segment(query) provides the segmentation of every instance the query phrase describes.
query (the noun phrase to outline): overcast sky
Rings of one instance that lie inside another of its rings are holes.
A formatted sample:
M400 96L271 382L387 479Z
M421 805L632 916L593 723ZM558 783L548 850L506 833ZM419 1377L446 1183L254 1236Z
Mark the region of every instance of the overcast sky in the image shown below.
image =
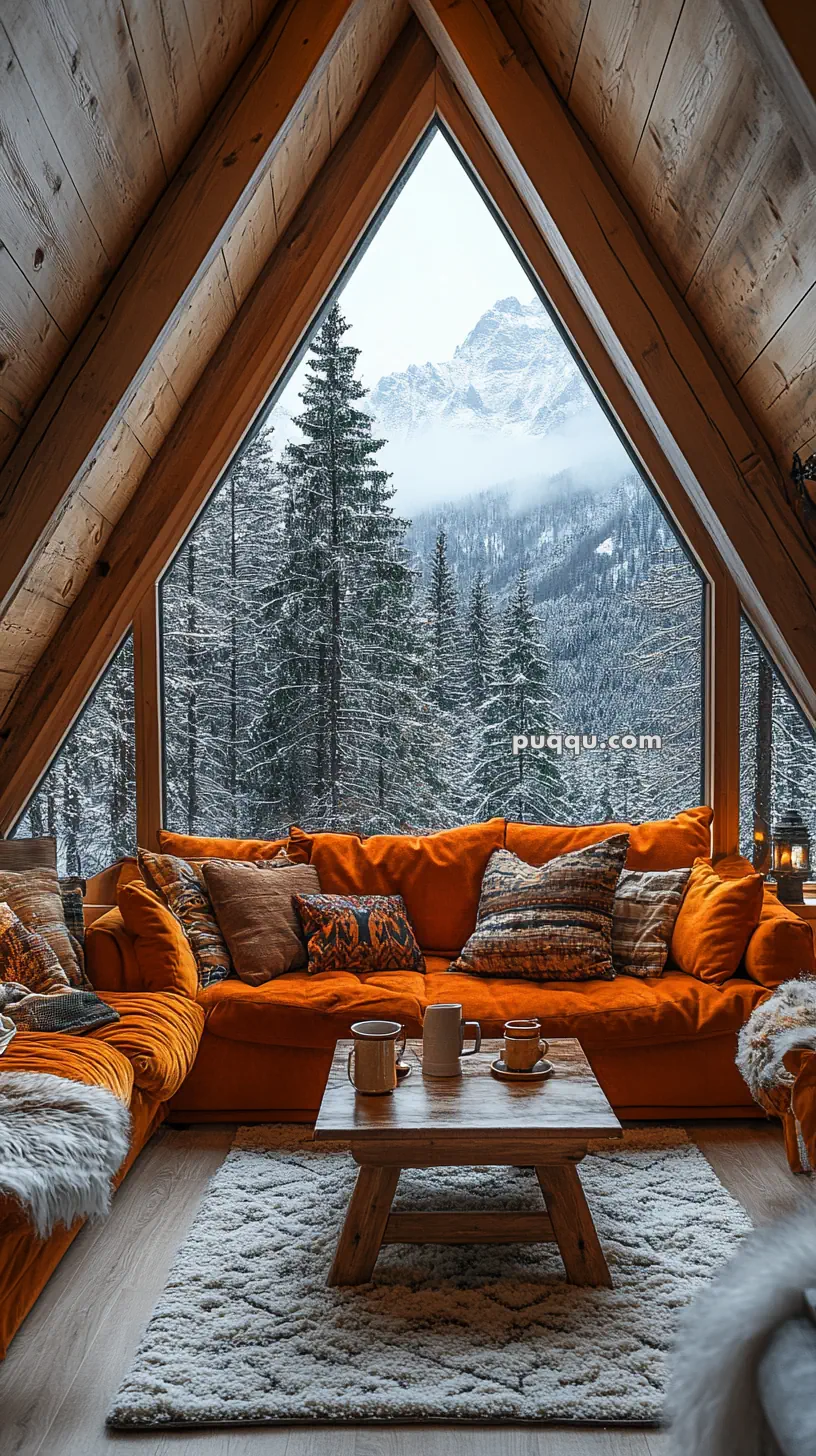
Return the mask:
M502 297L514 296L526 302L534 296L533 288L492 216L446 139L437 132L343 289L340 306L352 327L347 339L363 351L358 365L366 387L372 389L382 376L415 364L447 360L486 310ZM281 399L286 407L296 409L301 370L297 371Z
M383 376L416 364L446 362L482 316L497 300L511 296L528 303L536 294L502 232L445 137L437 131L341 292L341 308L351 327L346 338L361 350L357 368L367 389L372 389ZM547 439L437 427L417 438L388 445L381 463L392 472L398 510L408 514L443 498L449 499L494 485L545 480L570 464L586 482L599 485L619 478L629 464L604 413L595 405ZM287 415L298 415L306 361L301 362L278 401ZM279 416L276 428L281 448L291 431Z

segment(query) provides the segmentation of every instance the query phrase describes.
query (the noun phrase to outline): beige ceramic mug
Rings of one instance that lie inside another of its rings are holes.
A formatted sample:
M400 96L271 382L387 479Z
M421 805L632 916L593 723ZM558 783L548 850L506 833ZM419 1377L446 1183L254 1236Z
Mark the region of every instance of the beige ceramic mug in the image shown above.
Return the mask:
M531 1071L541 1057L545 1056L548 1050L548 1042L541 1039L541 1022L535 1018L508 1020L504 1026L504 1064L509 1071Z
M406 1035L403 1025L396 1022L383 1020L360 1021L350 1027L355 1042L347 1060L347 1075L355 1090L365 1095L380 1095L393 1092L397 1085L397 1064L405 1053ZM402 1034L402 1044L398 1049L397 1040Z

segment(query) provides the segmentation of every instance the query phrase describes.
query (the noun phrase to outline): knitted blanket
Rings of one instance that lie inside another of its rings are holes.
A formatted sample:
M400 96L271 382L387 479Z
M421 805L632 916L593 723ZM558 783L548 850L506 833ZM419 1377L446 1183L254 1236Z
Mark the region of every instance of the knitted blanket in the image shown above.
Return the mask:
M112 1180L128 1152L130 1137L130 1113L123 1103L107 1088L87 1085L46 1073L0 1072L0 1192L16 1200L28 1214L39 1238L47 1238L58 1223L70 1227L77 1219L104 1215L109 1211Z

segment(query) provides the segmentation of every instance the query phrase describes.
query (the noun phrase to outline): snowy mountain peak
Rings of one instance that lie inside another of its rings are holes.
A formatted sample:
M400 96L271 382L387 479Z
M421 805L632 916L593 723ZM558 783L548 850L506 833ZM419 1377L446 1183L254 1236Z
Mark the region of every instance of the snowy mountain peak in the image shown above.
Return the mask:
M520 434L546 434L589 405L590 393L545 308L536 297L526 304L510 296L497 301L475 324L449 361L416 365L382 378L370 395L369 406L381 429L393 440L403 439L439 424Z

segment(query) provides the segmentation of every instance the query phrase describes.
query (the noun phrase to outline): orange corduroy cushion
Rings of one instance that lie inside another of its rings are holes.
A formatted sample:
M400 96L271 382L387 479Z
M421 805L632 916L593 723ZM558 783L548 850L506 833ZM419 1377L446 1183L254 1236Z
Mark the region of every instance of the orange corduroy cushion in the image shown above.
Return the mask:
M563 854L592 845L617 834L629 833L630 841L626 862L626 869L644 871L668 870L686 868L697 858L710 853L710 828L714 812L707 805L679 812L673 819L645 822L640 824L608 823L589 825L538 825L507 821L505 846L528 864L539 866Z
M174 992L195 1001L198 989L198 976L194 954L179 922L155 892L139 879L119 887L117 892L118 904L126 930L133 940L139 971L139 988L148 991Z
M161 829L158 834L160 853L173 855L189 861L216 858L239 860L264 860L274 858L287 844L286 838L271 840L205 837L175 833Z
M744 955L750 938L759 924L763 901L763 881L759 873L723 880L707 860L698 859L694 863L674 929L671 944L671 959L680 969L703 981L720 984L734 975Z
M165 1101L176 1093L193 1065L205 1023L204 1010L195 1002L177 995L152 992L136 993L104 992L102 999L119 1012L120 1020L91 1033L91 1037L116 1049L126 1057L133 1067L136 1087Z
M486 822L460 827L425 836L377 835L365 839L349 834L325 833L307 834L295 826L289 833L288 852L291 858L316 866L323 893L401 895L420 948L458 953L474 930L483 874L491 852L503 846L504 820L497 818Z

